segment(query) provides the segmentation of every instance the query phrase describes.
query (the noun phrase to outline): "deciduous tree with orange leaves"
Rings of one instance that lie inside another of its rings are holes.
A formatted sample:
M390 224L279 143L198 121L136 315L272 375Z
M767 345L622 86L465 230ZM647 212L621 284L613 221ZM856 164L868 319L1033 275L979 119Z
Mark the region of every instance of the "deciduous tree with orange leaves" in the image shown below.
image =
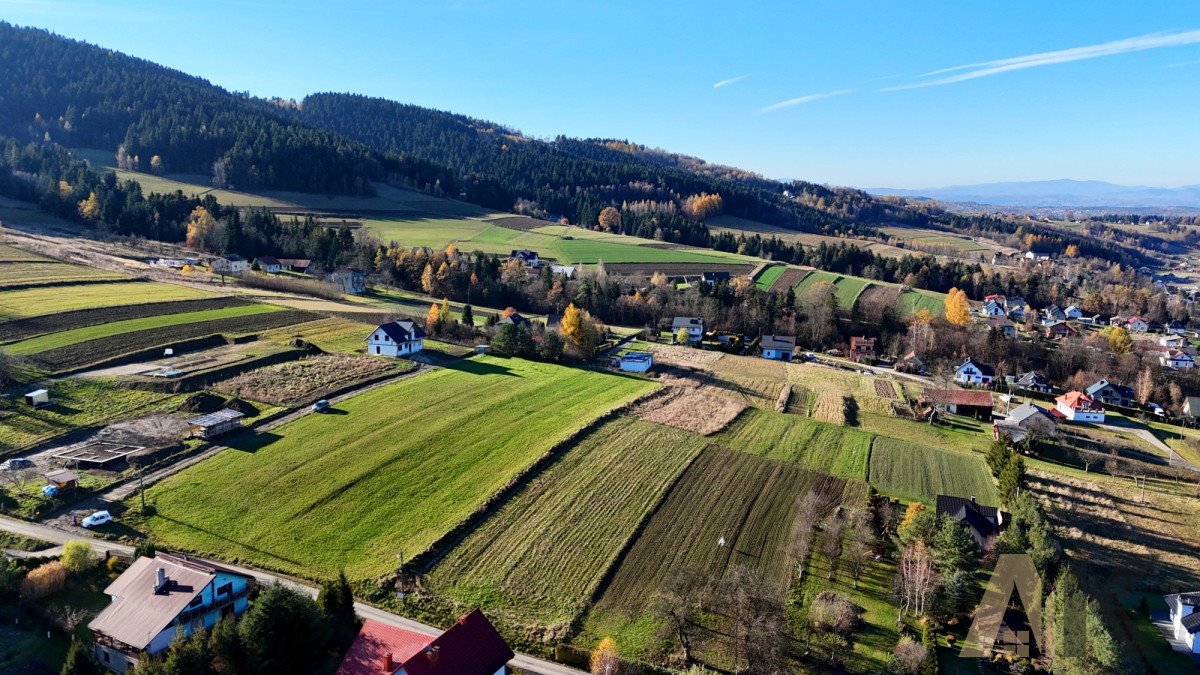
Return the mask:
M945 312L946 319L951 323L958 326L965 326L969 324L971 319L969 303L965 292L955 288L951 288L944 302Z

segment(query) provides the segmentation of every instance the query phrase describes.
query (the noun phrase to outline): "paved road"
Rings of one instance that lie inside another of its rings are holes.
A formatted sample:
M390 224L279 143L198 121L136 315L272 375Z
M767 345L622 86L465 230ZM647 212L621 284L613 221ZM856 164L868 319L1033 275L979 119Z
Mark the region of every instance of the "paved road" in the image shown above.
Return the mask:
M82 535L41 524L31 523L0 516L0 530L56 544L56 548L34 554L42 556L59 549L68 541L80 539L88 541L97 552L115 552L130 555L134 549L129 545L95 539L85 530ZM434 636L440 635L442 631L438 629L357 601L354 608L360 617ZM509 665L522 671L542 675L584 675L581 671L563 665L518 653ZM292 579L254 569L213 560L222 566L253 577L262 585L271 585L277 583L293 588L314 598L320 589Z
M1200 472L1200 468L1186 461L1167 444L1156 436L1151 430L1141 427L1128 426L1109 423L1097 425L1114 432L1129 433L1136 436L1154 448L1159 450L1168 457L1170 465L1184 468L1196 472Z

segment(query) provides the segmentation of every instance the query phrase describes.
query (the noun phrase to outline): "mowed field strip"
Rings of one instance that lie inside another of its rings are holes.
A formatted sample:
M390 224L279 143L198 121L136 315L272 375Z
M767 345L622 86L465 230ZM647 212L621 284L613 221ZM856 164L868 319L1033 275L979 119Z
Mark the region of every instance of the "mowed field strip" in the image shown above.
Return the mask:
M0 286L0 320L6 320L75 310L152 302L212 298L212 294L187 287L172 284L130 281L112 283L83 285L67 288L57 287L5 290Z
M147 495L157 511L142 524L148 533L165 545L217 555L303 576L332 577L342 568L352 580L370 579L395 569L398 552L412 556L434 542L559 441L607 411L653 389L647 380L515 359L478 357L363 393L338 405L334 413L307 415L258 438L238 450L227 450L155 486Z
M434 590L465 606L478 606L513 623L565 627L583 608L608 568L650 510L707 443L706 439L688 432L626 417L603 424L574 446L557 462L452 551L427 577Z
M999 498L990 473L981 454L961 453L924 446L909 442L881 436L876 438L871 448L869 471L869 483L882 493L907 500L933 503L938 494L976 496L982 504L999 504Z

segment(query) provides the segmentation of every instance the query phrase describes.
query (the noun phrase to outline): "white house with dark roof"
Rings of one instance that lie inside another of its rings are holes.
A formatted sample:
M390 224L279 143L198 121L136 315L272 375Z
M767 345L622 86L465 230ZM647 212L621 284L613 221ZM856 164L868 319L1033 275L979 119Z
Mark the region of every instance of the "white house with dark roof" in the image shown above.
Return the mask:
M1159 360L1161 366L1173 369L1192 369L1196 367L1196 360L1191 354L1180 349L1170 348L1160 354Z
M404 319L379 325L367 339L368 354L395 357L401 357L410 355L421 351L426 334L423 328L410 319Z
M213 272L223 274L236 274L248 270L250 266L250 262L238 254L227 254L210 261L210 268Z
M1168 606L1170 619L1174 637L1184 643L1193 654L1200 654L1200 591L1163 596Z
M980 316L986 319L996 318L1005 316L1005 310L1002 304L996 300L989 300L984 303L980 311Z
M992 366L985 364L979 363L968 357L965 361L956 368L954 372L954 381L960 384L988 386L992 384L994 377L994 370Z
M104 590L112 602L87 625L95 634L94 655L101 664L116 673L124 673L145 657L163 654L178 635L185 638L200 629L210 629L224 616L241 614L249 607L249 595L255 584L254 578L220 566L186 556L159 552L152 558L142 556Z
M763 335L759 344L762 358L788 361L792 360L796 345L796 338L793 336L779 335Z
M937 494L935 506L936 515L954 520L967 527L973 537L984 551L992 550L995 540L1005 526L1008 515L997 507L978 504L974 496L964 497Z
M681 329L686 329L689 344L698 344L703 340L704 323L702 318L698 317L691 317L677 316L672 319L671 330L672 336L677 335Z
M1079 320L1084 316L1084 312L1079 306L1072 304L1067 307L1064 312L1068 320Z

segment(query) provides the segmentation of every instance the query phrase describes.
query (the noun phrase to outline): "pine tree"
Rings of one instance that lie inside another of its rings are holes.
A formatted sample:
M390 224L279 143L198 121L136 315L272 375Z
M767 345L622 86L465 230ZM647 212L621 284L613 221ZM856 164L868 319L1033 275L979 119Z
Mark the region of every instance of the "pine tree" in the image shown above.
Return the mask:
M474 321L471 304L467 304L463 306L462 317L462 323L467 326L474 326Z
M91 656L90 649L81 641L77 640L72 643L63 666L59 675L100 675L100 667Z
M1018 454L1014 453L1009 459L999 476L999 488L1001 496L1007 503L1014 499L1024 484L1025 476L1024 459Z
M939 668L937 653L937 643L929 621L924 621L922 627L921 642L926 650L926 657L921 670L922 675L937 675Z

